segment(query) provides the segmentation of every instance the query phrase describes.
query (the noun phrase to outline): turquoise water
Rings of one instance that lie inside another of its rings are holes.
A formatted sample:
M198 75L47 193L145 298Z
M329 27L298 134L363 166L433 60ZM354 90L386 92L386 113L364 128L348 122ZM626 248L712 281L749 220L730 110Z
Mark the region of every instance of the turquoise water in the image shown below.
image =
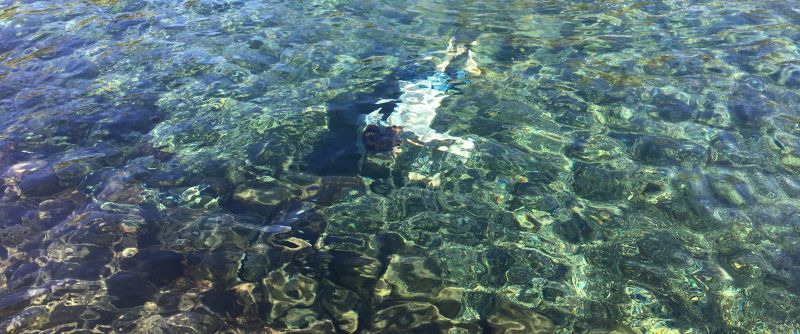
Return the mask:
M0 2L0 333L134 332L160 333L798 333L800 314L800 5L797 1L253 1L239 0L133 1L117 0Z

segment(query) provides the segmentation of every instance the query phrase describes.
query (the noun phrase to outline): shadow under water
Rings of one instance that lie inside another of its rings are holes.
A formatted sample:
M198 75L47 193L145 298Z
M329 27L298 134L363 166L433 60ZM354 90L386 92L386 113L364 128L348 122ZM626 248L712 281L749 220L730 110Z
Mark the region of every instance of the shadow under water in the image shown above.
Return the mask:
M327 102L328 130L323 136L320 145L316 146L310 154L303 159L300 170L319 175L357 175L360 164L364 154L364 150L359 148L358 142L366 125L365 116L378 110L380 115L387 115L391 113L396 105L396 102L376 104L383 99L396 100L401 94L398 79L391 76L375 86L374 91L367 93L361 93L343 92Z

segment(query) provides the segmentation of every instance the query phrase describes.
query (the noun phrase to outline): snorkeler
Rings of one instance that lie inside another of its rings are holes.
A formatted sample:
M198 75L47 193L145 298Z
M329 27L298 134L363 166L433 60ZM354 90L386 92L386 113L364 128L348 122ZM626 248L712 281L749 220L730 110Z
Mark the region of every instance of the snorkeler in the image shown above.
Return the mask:
M448 41L445 49L431 54L411 66L397 67L385 80L374 86L372 91L367 93L345 92L328 101L328 131L321 140L319 145L303 159L301 169L322 175L352 175L360 173L362 162L367 155L382 152L394 154L404 141L420 146L433 141L444 141L448 142L436 148L467 159L475 146L470 140L439 132L431 128L437 110L445 98L457 91L473 77L481 75L474 53L470 48L476 44L474 36L468 34L454 35Z
M454 87L453 80L461 80L467 82L467 77L481 75L473 51L468 48L477 42L461 43L454 37L450 37L443 58L436 66L436 72L425 78L410 81L398 80L401 94L397 99L382 99L375 103L379 105L392 102L396 104L386 120L380 117L383 107L363 116L359 147L363 154L373 151L387 151L393 153L404 139L414 144L421 145L433 141L452 141L452 144L439 146L438 149L465 158L469 157L475 145L471 140L438 132L430 127L436 116L436 111L444 99L448 96L447 92ZM460 66L453 68L457 62ZM427 56L426 61L433 58Z

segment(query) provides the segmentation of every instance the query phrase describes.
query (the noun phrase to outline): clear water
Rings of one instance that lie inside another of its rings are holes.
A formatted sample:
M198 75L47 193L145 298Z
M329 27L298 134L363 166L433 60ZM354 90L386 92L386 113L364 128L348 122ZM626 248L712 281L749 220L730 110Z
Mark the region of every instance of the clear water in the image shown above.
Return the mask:
M298 1L155 0L0 1L0 333L63 333L67 332L226 333L799 333L800 307L800 4L796 1ZM449 137L426 141L406 130L392 152L364 149L365 115L377 110L385 122L396 109L415 104L401 84L439 75L441 70L452 79L437 106L413 109L436 113L428 128ZM449 40L467 50L443 67ZM463 140L475 143L468 155L455 154L447 148Z

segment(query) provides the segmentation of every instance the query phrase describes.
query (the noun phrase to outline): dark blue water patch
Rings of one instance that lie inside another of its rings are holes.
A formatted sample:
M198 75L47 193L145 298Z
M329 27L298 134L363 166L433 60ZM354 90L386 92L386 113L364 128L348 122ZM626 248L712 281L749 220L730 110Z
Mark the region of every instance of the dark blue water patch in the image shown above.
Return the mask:
M129 37L126 36L134 36L144 34L151 25L150 18L143 17L139 17L135 15L122 14L114 17L106 27L106 32L110 35L113 40L124 41Z
M77 60L72 60L67 63L64 68L65 72L70 73L70 77L73 79L93 79L100 75L100 70L97 65L93 62L88 60L81 59Z
M800 179L792 176L783 175L778 177L778 182L781 190L785 192L789 197L796 198L800 198Z
M469 133L483 137L491 138L496 136L499 132L504 131L506 124L492 119L488 119L480 117L474 117L470 122Z
M739 143L740 138L736 133L726 132L721 132L712 138L709 144L710 149L709 156L709 162L722 165L731 165L735 163L744 163L743 159L739 156L741 149Z
M155 294L157 290L153 285L145 281L135 274L130 272L120 271L105 280L109 295L112 299L111 304L118 308L127 308L141 306Z
M723 59L728 63L736 65L744 71L750 73L759 75L759 64L762 64L770 54L780 54L785 46L768 39L763 39L746 43L742 43L732 46L728 45L719 48L727 51L726 55Z
M682 171L677 177L670 182L670 186L674 189L674 198L671 202L658 203L657 207L665 216L670 222L688 227L700 231L719 227L719 223L712 218L714 200L709 186L705 180L697 174L697 171Z
M156 286L160 287L171 283L183 275L184 267L184 257L174 252L150 248L141 250L134 257L123 259L120 263L120 267L125 270L140 274L142 278Z
M733 12L725 14L720 16L723 20L725 26L731 27L742 26L750 26L754 25L765 24L772 20L772 15L765 15L764 16L765 12L752 11L748 12Z
M698 113L697 107L675 96L662 93L657 93L651 98L650 103L654 108L659 117L670 122L680 122L694 120Z
M554 120L560 124L577 129L581 129L583 130L588 129L594 126L597 122L593 114L588 113L577 110L570 108L563 108L556 113Z
M19 189L23 195L32 197L52 195L65 189L60 183L58 178L50 168L43 168L38 171L25 175L19 183Z
M108 115L98 126L94 131L105 132L103 139L110 140L126 141L129 140L129 135L138 135L146 133L162 120L165 115L163 111L156 106L151 104L138 104L134 105L126 105L110 107L105 114Z
M770 260L772 267L775 268L775 272L769 273L766 274L764 280L767 284L789 289L795 293L800 293L800 284L794 279L800 275L800 255L796 250L790 249L784 249L777 256L773 256Z
M728 107L732 120L743 130L756 129L760 127L763 119L773 113L775 111L769 106L769 102L763 100L763 98L754 100L747 97L746 95L742 97L736 97L730 100Z
M626 101L633 93L633 91L629 89L623 89L623 84L615 83L603 78L597 78L595 79L591 79L577 91L578 95L587 101L590 101L597 104L612 104Z
M19 287L29 286L33 281L34 277L32 275L39 271L39 266L37 264L29 262L24 262L19 264L16 268L9 268L10 276L7 277L11 290L15 290ZM27 280L26 282L19 282L22 280Z
M622 27L613 24L596 16L582 16L580 19L569 22L565 22L558 28L562 37L579 37L597 35L611 34L620 30Z
M74 240L74 242L79 242L99 246L112 247L119 237L110 232L105 224L96 223L83 227L68 227L64 233L70 233L70 240ZM101 214L91 215L92 214L85 216L87 221L90 223L92 218L97 219L104 219L110 221L117 222L121 221L121 217L110 214Z
M786 86L787 88L796 89L800 88L800 62L788 62L782 65L785 65L773 74L771 76L772 79L779 84Z
M73 201L60 199L54 199L52 200L46 200L40 203L38 207L39 213L38 211L39 224L44 227L49 229L55 226L59 223L67 218L71 214L74 212L77 206Z
M242 304L238 303L236 297L232 291L224 291L220 289L213 289L203 293L200 297L204 305L207 305L210 309L216 313L225 315L231 317L235 317L241 315L243 311Z
M665 15L670 13L674 9L663 1L657 0L651 0L649 1L640 2L636 7L646 13L652 15Z
M467 93L454 95L444 100L439 108L431 126L433 129L453 129L450 134L457 136L461 136L481 131L480 129L486 129L482 131L494 132L501 131L503 128L496 126L502 124L506 125L518 122L514 117L535 117L534 114L524 114L524 109L512 105L506 110L496 95L490 92L476 92L471 90ZM494 126L487 126L476 119L488 119L490 123L498 122ZM454 129L455 125L466 123L472 124L466 129Z
M4 228L15 225L20 224L25 216L27 211L31 211L32 207L30 203L20 201L15 203L3 203L0 207L0 228Z
M241 8L244 2L240 0L199 0L187 4L188 8L198 14L204 15L217 14L230 11L239 8Z
M531 8L532 12L539 14L546 15L556 15L561 13L565 8L565 4L554 2L547 1L536 5Z
M106 277L110 274L110 270L104 266L110 263L114 255L107 247L86 247L90 251L87 257L76 261L62 262L51 261L45 268L45 271L51 274L53 279L61 280L66 279L93 280L97 280L102 277Z
M671 138L650 136L630 133L610 133L610 137L620 140L626 144L632 152L635 159L645 164L660 165L701 165L707 161L707 148L691 142L676 140Z
M658 57L651 62L645 64L644 69L650 73L664 75L672 75L681 76L696 75L705 71L706 64L702 61L700 56L695 55L666 55Z
M421 14L414 12L399 10L397 7L384 4L379 2L363 1L356 1L358 2L343 3L336 8L339 10L346 11L356 16L363 17L365 22L373 22L376 17L382 22L386 20L404 25L408 25L422 21L418 18ZM380 29L383 27L375 27L375 29Z
M555 232L569 242L575 244L580 244L590 242L597 238L597 231L593 228L591 224L581 217L574 215L571 218L565 221L557 223L554 227Z
M48 313L46 326L58 327L63 330L68 330L79 331L78 327L78 323L81 319L79 317L86 309L84 306L74 305L67 306L62 304L55 307Z
M28 26L23 27L8 29L0 29L0 53L5 53L21 47L29 43L26 36L35 32L35 28Z
M623 171L610 169L600 165L579 162L573 163L573 175L572 188L575 194L583 198L598 201L613 201L623 199L627 191L627 186L625 182L626 175Z
M63 57L74 56L75 52L87 49L95 43L78 35L62 35L57 37L48 39L41 43L40 50L45 49L46 51L37 56L38 59L47 60L52 60ZM59 62L63 62L63 66L74 60L71 59L59 59Z
M538 50L539 46L526 44L522 38L517 38L513 35L510 35L504 39L493 44L494 49L492 53L492 57L495 61L509 65L513 64L517 62L522 62L528 60L532 54ZM481 44L482 48L485 44Z
M24 291L12 292L7 292L0 295L0 318L5 319L10 319L15 315L20 313L24 308L30 304L30 297L28 297L28 291Z
M554 96L546 98L544 102L551 106L550 109L556 112L561 112L572 111L582 113L586 113L588 109L588 105L584 102L572 96L559 94ZM554 93L558 94L559 93L554 91Z
M20 89L18 86L11 84L8 80L4 80L3 83L0 83L0 101L5 105L11 105L13 97L18 93Z
M242 50L240 50L229 60L233 63L251 71L251 73L257 74L266 71L278 62L278 57L267 52L259 48L255 48L257 49L251 52ZM225 85L229 87L234 85ZM251 49L253 44L252 42L251 42Z
M484 279L488 285L497 287L505 285L507 282L507 278L506 274L513 264L514 259L508 251L502 248L491 248L482 254L486 257L485 261L487 264L487 271L484 272L485 277Z

